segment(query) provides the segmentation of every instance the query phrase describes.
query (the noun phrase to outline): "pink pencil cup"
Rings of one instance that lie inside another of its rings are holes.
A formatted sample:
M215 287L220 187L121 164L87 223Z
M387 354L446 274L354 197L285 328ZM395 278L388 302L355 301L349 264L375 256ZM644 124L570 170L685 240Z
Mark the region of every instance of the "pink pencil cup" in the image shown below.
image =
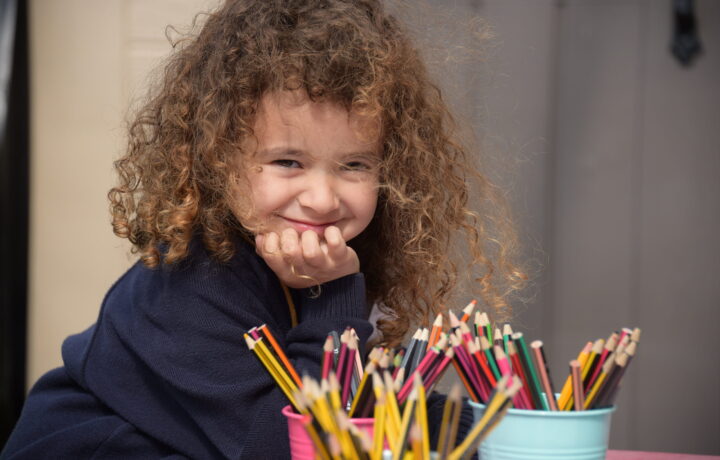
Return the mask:
M291 457L292 460L314 460L316 452L315 447L304 426L304 422L308 420L310 416L295 413L291 405L287 405L282 410L282 414L287 418ZM372 437L374 430L374 418L352 418L351 423Z

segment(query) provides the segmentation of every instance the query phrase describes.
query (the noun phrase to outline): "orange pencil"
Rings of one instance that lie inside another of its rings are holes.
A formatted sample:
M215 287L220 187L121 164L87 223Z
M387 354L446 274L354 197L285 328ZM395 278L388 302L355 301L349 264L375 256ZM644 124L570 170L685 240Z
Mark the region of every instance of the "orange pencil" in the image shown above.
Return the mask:
M436 344L440 337L442 330L442 325L443 321L442 314L438 314L434 322L433 323L427 345L426 350L428 350Z
M277 342L267 326L264 324L257 328L260 330L270 343L273 349L282 362L285 366L287 370L290 374L293 380L299 388L302 388L302 381L293 366L289 361L287 357Z
M474 299L461 311L463 311L463 315L461 316L460 321L466 323L470 317L474 308L477 303L478 302Z

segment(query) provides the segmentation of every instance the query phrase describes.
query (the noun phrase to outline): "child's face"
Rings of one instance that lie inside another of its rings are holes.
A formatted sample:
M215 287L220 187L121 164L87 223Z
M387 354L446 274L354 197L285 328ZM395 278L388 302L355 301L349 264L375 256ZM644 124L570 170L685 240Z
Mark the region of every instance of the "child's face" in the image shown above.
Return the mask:
M366 139L360 134L373 127L372 122L348 111L336 104L328 102L312 102L303 93L283 91L267 93L260 101L254 128L256 138L248 141L244 151L252 152L247 169L254 215L263 233L272 232L280 233L287 228L294 228L299 234L309 230L315 232L322 238L326 228L332 225L339 228L344 239L348 241L362 232L370 223L376 208L378 179L376 167L380 156L379 141Z

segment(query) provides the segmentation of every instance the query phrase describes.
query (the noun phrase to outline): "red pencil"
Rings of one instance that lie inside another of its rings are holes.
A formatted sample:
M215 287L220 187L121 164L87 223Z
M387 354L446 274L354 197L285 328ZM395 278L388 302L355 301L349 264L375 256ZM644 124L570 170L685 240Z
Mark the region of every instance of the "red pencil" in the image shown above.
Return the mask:
M614 352L617 345L619 336L617 333L613 332L610 336L606 342L602 353L600 358L597 363L591 378L588 382L586 387L589 388L593 385L599 374L602 369L602 367L610 353Z
M480 350L473 341L467 343L467 348L472 357L473 356L481 371L481 375L485 377L485 379L489 384L490 388L494 388L497 382L492 372L489 367L485 357Z
M328 336L323 347L323 358L322 365L321 378L324 380L328 378L331 371L333 371L333 340L332 335L328 335Z
M523 384L518 393L520 394L521 398L524 398L529 409L537 409L530 395L528 381L518 354L516 348L515 344L512 340L508 340L507 345L509 357L515 374L519 376Z
M341 400L343 407L346 407L349 399L352 378L354 373L355 361L355 356L357 352L357 342L353 340L349 340L347 350L347 354L345 368L343 371L342 396Z
M431 372L424 380L427 392L428 393L430 392L433 386L439 379L447 367L448 364L452 361L454 354L453 348L449 348L445 353L445 355L442 360Z
M484 385L480 378L479 372L473 363L466 349L462 345L461 340L454 334L450 334L450 340L455 353L455 360L460 363L461 367L465 370L469 381L477 391L478 396L481 398L482 402L487 402L489 395L489 389Z

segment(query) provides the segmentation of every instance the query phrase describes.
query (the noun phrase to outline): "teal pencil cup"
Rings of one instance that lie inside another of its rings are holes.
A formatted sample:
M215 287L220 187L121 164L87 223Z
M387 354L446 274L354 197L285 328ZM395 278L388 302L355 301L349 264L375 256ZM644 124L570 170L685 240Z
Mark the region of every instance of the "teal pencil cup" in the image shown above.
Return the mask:
M553 411L510 409L504 418L480 445L478 449L479 458L483 460L554 460L558 459L601 460L605 458L609 440L611 417L615 407L582 411ZM485 405L470 402L476 422L481 418L485 410Z

